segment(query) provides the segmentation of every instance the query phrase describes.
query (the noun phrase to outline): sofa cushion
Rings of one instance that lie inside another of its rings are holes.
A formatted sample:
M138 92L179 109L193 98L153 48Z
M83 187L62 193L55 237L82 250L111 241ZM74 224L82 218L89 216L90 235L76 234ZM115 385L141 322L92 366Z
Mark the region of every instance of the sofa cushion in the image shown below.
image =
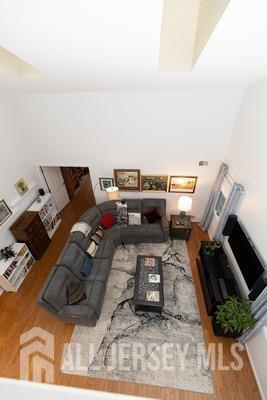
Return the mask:
M98 204L97 206L98 208L102 214L102 216L105 212L109 212L115 216L116 216L117 212L117 208L116 203L118 201L110 200L112 201L108 201ZM140 199L126 199L127 201L127 208L128 212L142 212L142 200Z
M86 252L81 249L77 244L72 242L68 242L63 251L58 261L58 265L62 265L72 272L76 277L82 280L88 279L81 274L80 270L85 261L86 257L89 257Z
M143 199L142 202L142 213L144 214L147 212L152 209L156 209L160 216L161 217L166 215L166 200L164 199Z
M61 310L64 306L68 304L69 302L67 291L68 286L73 283L79 283L79 279L78 279L67 269L63 267L59 266L54 271L53 275L51 276L49 281L42 294L42 299L45 301L57 310Z
M94 310L97 316L97 318L99 318L102 305L105 293L105 285L102 281L98 280L86 281L85 284L85 289L86 299L83 300L79 302L79 306L81 306L85 305L89 307L89 309Z
M99 222L101 218L101 214L99 210L96 206L95 206L89 209L82 214L79 219L78 222L85 222L92 227L92 232L94 232L97 228L99 224Z
M102 259L108 259L112 260L114 255L115 249L115 245L112 239L102 239L98 247L98 249L95 255L95 258Z
M144 243L159 243L163 241L164 239L164 233L162 229L161 225L159 221L156 222L152 224L143 224L142 227L142 231L140 234L140 241Z
M116 217L117 213L117 210L116 201L110 200L112 201L108 201L98 204L97 206L101 214L103 215L107 212L111 213L112 215Z
M131 212L141 213L142 211L142 200L140 199L127 199L127 207L128 213Z
M123 244L132 243L137 243L142 242L142 237L141 239L142 231L142 225L138 226L139 225L133 225L124 227L121 228L122 242Z
M119 226L115 225L113 227L107 230L105 230L103 238L106 239L110 239L114 241L115 246L117 246L121 244L121 229Z
M108 212L101 217L100 224L102 228L107 229L111 228L116 222L116 217L110 213Z
M93 262L93 266L89 276L88 275L88 280L91 281L98 280L102 282L106 285L109 275L111 267L111 261L108 259L94 259Z

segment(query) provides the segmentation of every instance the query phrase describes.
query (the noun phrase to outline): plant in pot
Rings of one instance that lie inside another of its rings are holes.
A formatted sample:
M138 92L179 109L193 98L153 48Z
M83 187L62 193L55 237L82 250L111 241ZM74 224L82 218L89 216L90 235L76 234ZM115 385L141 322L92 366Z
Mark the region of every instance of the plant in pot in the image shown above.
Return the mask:
M213 319L212 323L214 334L217 336L222 336L238 338L246 328L251 328L255 325L256 321L251 312L251 304L249 300L245 299L241 299L235 296L230 296L228 300L222 305L217 306L217 310Z
M221 242L217 241L206 241L203 246L204 253L207 255L211 255L215 254L216 251L221 248L222 245Z

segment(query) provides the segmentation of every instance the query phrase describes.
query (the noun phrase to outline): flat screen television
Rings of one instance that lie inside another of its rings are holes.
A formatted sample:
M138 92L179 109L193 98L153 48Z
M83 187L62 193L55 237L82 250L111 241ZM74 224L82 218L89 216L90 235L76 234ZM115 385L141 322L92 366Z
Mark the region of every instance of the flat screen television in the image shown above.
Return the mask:
M236 218L233 224L232 230L228 239L229 244L237 262L245 280L250 291L254 284L260 276L264 270L264 266L256 252L254 246L248 238L245 232L242 227Z

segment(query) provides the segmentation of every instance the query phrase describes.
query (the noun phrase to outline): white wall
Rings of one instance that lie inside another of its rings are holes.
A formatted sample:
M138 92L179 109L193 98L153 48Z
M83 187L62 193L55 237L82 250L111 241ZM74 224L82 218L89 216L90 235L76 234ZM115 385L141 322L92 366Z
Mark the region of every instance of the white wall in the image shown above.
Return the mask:
M267 180L266 176L267 164L267 77L246 89L232 137L226 154L226 160L230 166L231 172L240 182L244 184L246 191L238 210L237 213L240 220L246 229L265 261L267 264L267 247L266 243L267 233ZM263 328L256 336L247 343L247 347L254 372L262 394L263 398L267 398L266 373L267 373L266 360L263 364L264 354L267 354L267 338L266 329ZM245 290L244 281L242 287L244 294Z
M193 197L193 215L200 219L207 201L213 183L230 137L241 99L242 90L226 90L204 91L124 92L69 94L33 94L17 96L13 105L20 113L20 119L24 134L32 146L31 162L41 165L82 165L89 166L94 186L98 181L98 177L113 177L113 168L140 168L142 173L149 173L175 175L195 175L199 177L196 192ZM176 206L178 196L175 194L159 195L167 198L169 212L177 212ZM125 197L142 197L155 196L155 194L125 193ZM96 201L105 200L105 193L96 188ZM198 160L209 160L209 167L198 167Z
M12 210L13 214L9 220L0 228L0 248L14 241L13 237L8 229L15 220L28 206L36 196L39 184L21 198L15 188L14 184L19 178L23 177L28 185L40 183L32 164L31 159L31 155L26 138L21 135L20 126L17 118L17 114L13 107L11 97L7 96L0 96L0 144L1 148L0 163L0 200L4 199Z
M249 87L245 92L236 124L226 155L226 160L230 167L231 171L245 187L246 191L237 213L242 223L248 232L252 240L260 252L267 264L267 247L266 243L267 233L267 178L266 174L267 168L267 78Z
M76 388L42 383L10 379L4 378L0 378L0 382L1 398L6 399L19 400L74 400L125 400L141 400L145 398L140 397L109 393L107 392ZM146 400L150 400L147 397Z

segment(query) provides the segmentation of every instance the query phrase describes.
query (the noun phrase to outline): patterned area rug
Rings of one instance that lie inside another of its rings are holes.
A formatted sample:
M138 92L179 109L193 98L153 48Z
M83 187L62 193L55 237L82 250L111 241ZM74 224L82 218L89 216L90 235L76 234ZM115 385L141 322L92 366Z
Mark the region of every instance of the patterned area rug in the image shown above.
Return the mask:
M213 389L210 371L204 361L206 354L204 340L194 286L192 282L192 275L185 241L175 240L160 244L125 245L117 247L114 258L100 318L95 327L91 328L79 326L75 327L71 341L64 355L61 369L63 373L89 376L107 379L128 381L138 383L162 386L207 393L213 393ZM164 308L162 314L134 311L133 301L134 287L134 278L137 254L162 256L164 284Z

